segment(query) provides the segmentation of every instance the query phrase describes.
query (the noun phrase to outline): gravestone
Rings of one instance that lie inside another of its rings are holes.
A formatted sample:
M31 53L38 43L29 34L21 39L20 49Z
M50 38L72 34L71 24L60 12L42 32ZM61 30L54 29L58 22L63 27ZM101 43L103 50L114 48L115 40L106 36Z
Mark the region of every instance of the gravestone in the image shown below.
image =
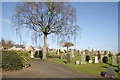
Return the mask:
M74 50L72 50L71 53L71 57L74 57Z
M117 59L116 54L117 53L113 52L112 61L112 65L117 65Z
M64 56L62 52L60 58L60 59L64 59Z
M85 57L84 51L82 55L81 53L81 64L86 64Z
M59 55L59 50L58 48L57 55Z
M92 63L92 60L89 60L89 63Z
M83 55L85 55L85 52L83 50Z
M79 51L79 55L81 56L81 51Z
M117 75L115 75L115 71L114 68L107 68L105 75L105 77L112 78L113 78Z
M34 58L33 53L33 51L31 51L31 58Z
M71 61L71 54L68 53L67 56L67 63L70 63Z
M76 65L80 65L80 61L76 61L75 63Z
M98 63L98 58L99 57L95 56L95 63Z
M104 55L101 55L101 62L103 62L103 59Z

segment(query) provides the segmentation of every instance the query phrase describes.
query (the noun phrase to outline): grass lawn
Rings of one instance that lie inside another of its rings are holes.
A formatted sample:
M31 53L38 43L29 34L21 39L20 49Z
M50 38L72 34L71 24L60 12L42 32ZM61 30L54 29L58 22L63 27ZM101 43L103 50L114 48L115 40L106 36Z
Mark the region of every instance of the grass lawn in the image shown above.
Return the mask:
M48 61L50 61L58 63L63 64L67 66L74 72L78 73L82 73L95 76L100 76L101 71L102 72L106 72L106 68L111 67L115 69L116 70L118 70L118 67L116 66L111 66L108 64L103 63L93 64L88 63L85 65L75 65L75 61L81 61L81 60L80 56L75 56L77 57L72 58L72 60L70 64L66 64L64 63L68 60L64 59L54 58L49 58ZM117 76L119 75L117 74L119 73L115 72Z

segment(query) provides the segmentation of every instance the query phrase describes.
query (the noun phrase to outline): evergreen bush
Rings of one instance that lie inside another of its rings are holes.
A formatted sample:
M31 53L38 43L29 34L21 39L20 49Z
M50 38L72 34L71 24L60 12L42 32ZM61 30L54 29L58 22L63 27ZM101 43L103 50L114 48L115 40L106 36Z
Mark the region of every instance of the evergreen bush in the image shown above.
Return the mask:
M103 57L103 63L107 63L108 59L107 57Z
M9 70L13 71L11 70L18 70L22 68L22 63L20 55L16 54L18 53L14 51L2 51L2 68L7 71Z
M87 55L86 57L86 61L89 61L90 60L90 56Z

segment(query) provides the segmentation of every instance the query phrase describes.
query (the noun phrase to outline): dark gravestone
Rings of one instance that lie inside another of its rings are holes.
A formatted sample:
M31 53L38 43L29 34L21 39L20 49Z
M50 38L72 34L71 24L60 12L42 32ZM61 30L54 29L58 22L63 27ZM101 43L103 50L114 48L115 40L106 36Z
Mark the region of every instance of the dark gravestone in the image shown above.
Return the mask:
M70 63L71 61L71 54L67 54L67 63Z
M105 74L105 77L112 78L113 78L117 75L115 75L115 71L114 68L107 68L107 70Z

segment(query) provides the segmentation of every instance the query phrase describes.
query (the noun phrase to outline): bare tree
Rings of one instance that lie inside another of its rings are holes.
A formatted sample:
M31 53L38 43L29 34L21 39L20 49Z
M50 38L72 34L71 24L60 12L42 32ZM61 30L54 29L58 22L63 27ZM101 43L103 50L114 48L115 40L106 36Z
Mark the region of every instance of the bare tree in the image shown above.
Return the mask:
M13 15L12 20L13 24L16 26L16 30L18 31L22 28L24 27L29 28L32 32L33 30L34 37L38 38L36 37L43 35L44 35L44 44L43 55L43 59L46 59L46 55L47 51L46 53L47 41L47 36L50 34L54 33L58 35L73 35L76 31L78 27L79 29L79 26L76 26L76 14L75 10L69 3L57 2L26 2L22 3L18 3L15 10L15 14Z

